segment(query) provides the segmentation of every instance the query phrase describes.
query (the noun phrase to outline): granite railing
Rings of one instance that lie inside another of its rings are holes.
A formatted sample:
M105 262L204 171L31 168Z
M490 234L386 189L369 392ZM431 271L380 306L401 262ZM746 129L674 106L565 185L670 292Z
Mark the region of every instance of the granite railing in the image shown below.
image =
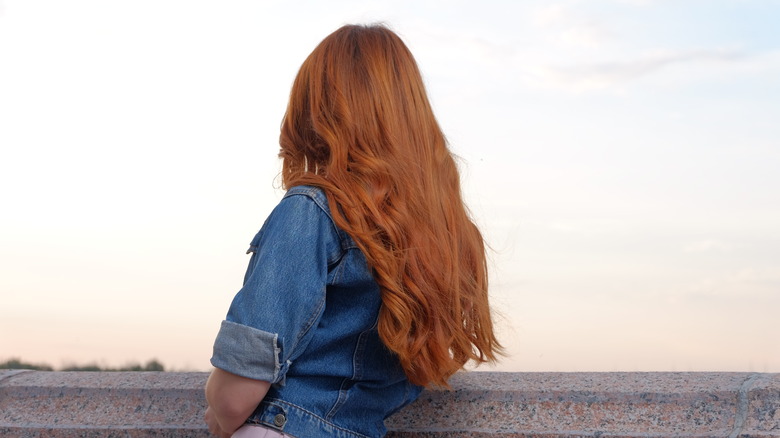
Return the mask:
M780 374L752 373L520 373L472 372L458 375L453 379L451 391L436 389L426 390L418 400L388 420L389 437L543 437L780 437ZM0 372L0 437L207 437L208 433L202 421L205 404L203 393L207 373L147 372L47 372L13 370Z

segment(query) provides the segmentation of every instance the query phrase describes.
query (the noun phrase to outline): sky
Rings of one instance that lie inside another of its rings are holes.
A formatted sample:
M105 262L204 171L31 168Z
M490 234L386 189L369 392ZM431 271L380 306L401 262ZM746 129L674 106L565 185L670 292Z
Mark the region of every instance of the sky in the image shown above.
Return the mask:
M302 61L321 39L345 23L385 22L404 39L420 64L437 117L460 164L465 198L490 247L491 299L507 357L491 369L503 371L780 371L780 122L780 0L400 1L259 1L139 0L0 0L0 361L13 357L54 365L94 362L110 367L157 358L171 370L208 370L213 339L247 268L246 246L283 193L279 187L278 134L291 83Z

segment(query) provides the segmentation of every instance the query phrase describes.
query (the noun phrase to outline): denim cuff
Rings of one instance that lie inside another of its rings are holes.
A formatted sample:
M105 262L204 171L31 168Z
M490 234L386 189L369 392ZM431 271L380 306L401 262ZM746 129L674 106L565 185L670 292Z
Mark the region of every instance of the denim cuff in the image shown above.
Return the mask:
M278 335L260 330L252 327L224 320L215 341L211 361L213 366L237 375L253 379L277 383L282 380L284 376L280 374L280 365L279 360L280 350L277 343Z

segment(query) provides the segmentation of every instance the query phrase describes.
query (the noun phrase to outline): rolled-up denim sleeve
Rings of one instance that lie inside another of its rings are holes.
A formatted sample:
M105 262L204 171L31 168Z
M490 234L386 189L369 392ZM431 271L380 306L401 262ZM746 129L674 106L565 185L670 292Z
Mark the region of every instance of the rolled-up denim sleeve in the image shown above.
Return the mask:
M290 191L273 211L253 241L249 251L254 251L242 288L235 296L215 341L211 362L213 366L244 377L282 384L290 366L306 347L324 311L329 262L339 257L340 245L335 226L323 206L311 197Z
M214 345L213 356L211 362L215 367L258 380L275 381L280 371L278 340L278 335L260 330L244 325L225 320L222 323Z

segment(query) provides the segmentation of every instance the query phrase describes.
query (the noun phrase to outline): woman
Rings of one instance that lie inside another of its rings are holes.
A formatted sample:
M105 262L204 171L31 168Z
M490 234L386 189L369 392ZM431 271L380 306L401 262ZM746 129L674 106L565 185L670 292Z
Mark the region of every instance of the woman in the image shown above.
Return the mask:
M320 43L302 65L294 83L281 131L282 184L288 191L249 246L252 257L242 288L235 298L214 344L213 371L205 388L209 407L205 416L211 432L222 437L234 436L353 437L381 437L386 433L383 420L415 399L425 385L447 386L447 379L471 359L477 363L495 360L500 348L493 331L487 295L487 276L483 240L462 202L457 167L433 114L416 63L399 37L383 26L348 26L340 28Z

